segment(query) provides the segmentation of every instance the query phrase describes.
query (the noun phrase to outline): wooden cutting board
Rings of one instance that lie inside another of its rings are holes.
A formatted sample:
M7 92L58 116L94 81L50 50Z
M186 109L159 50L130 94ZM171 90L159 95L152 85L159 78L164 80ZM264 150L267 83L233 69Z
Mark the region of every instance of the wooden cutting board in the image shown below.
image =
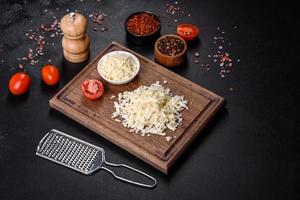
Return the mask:
M50 100L50 106L95 132L115 144L143 160L164 173L168 173L170 167L178 157L207 123L224 104L224 99L210 91L180 76L173 72L117 43L113 42L106 48L74 78ZM188 102L189 110L182 110L183 124L174 132L170 131L166 131L167 135L173 136L172 140L168 142L165 137L156 135L152 136L142 136L138 134L132 133L120 123L111 118L114 109L113 105L117 98L111 99L112 95L118 96L118 93L133 90L142 85L149 85L155 82L159 80L161 84L170 89L174 95L184 95ZM118 86L109 84L102 80L97 71L97 64L100 58L107 53L116 50L122 50L130 52L137 56L141 64L141 68L137 77L131 82L125 85ZM101 99L94 101L87 100L82 94L81 89L81 84L86 79L99 79L104 83L105 89L105 93ZM167 81L166 85L163 81Z

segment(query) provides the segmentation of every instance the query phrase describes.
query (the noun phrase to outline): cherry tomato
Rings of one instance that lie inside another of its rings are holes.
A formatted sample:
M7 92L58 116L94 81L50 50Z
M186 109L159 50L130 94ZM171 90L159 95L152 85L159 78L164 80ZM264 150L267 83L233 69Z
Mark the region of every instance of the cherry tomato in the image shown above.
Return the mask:
M55 65L49 64L47 64L43 66L41 72L41 76L43 81L48 85L55 85L59 82L60 78L60 73L58 69Z
M193 40L198 37L199 33L199 28L197 26L190 24L179 24L177 27L177 34L183 38L187 41L189 41Z
M84 95L84 96L91 100L95 100L99 98L103 95L104 91L104 87L102 83L98 80L94 79L88 79L90 80L85 80L82 84L81 89L82 87L82 91Z
M28 74L27 74L23 72L19 72L15 74L11 77L11 78L9 82L9 88L10 92L14 95L21 95L27 92L29 89L31 81L31 79Z

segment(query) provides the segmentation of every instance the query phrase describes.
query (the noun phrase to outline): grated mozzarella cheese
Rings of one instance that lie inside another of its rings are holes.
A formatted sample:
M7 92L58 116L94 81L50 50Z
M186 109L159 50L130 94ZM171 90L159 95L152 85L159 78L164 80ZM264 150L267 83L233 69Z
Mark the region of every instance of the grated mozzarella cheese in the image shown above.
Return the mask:
M129 56L122 54L112 54L114 55L109 55L105 56L99 65L101 73L106 78L110 80L118 80L116 81L126 80L134 76L137 70L137 65L133 58Z
M146 134L155 134L165 136L164 130L169 129L175 131L182 122L182 114L179 112L184 109L188 109L187 102L184 98L184 96L172 95L170 89L164 87L158 82L154 83L149 86L142 86L132 91L126 91L122 93L118 94L118 102L114 102L115 111L112 116L114 118L118 117L122 118L123 126L129 128L131 132L139 133L140 132L143 137Z

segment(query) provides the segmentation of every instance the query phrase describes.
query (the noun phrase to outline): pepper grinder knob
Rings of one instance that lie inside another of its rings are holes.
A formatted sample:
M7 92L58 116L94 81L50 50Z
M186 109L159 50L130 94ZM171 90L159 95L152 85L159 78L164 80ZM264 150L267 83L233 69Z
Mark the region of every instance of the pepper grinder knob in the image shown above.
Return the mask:
M63 17L61 20L61 29L64 35L62 40L62 44L64 51L64 55L67 60L73 63L78 63L82 62L88 58L89 52L89 46L90 42L89 38L86 33L87 25L87 20L82 14L78 13L71 12Z

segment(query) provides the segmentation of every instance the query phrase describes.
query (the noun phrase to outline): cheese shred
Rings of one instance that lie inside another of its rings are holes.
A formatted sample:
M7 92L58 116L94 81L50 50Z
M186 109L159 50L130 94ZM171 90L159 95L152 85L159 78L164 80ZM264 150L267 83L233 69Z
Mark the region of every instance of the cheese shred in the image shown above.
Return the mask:
M106 55L99 63L99 68L102 74L106 78L110 80L115 80L119 81L126 80L132 77L136 73L137 69L137 65L134 59L126 54L122 54L113 52L115 54L110 55Z
M188 109L187 102L184 98L184 96L179 96L177 95L173 96L169 88L164 88L158 81L148 86L142 86L132 91L127 91L118 94L118 101L114 103L115 112L112 115L113 118L120 117L122 120L123 126L129 128L131 132L139 133L143 136L146 134L153 134L165 136L167 134L163 132L167 129L174 131L176 130L178 126L182 124L182 114L179 112L184 109Z

